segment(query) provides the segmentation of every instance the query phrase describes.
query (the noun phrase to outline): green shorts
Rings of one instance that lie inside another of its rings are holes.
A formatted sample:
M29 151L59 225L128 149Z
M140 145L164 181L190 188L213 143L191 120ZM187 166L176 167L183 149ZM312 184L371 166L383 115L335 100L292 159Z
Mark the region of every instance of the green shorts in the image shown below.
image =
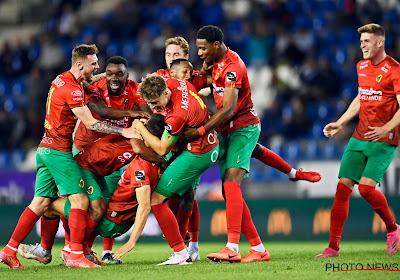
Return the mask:
M379 142L374 142L364 141L353 138L351 138L349 142L342 158L339 174L338 178L347 178L359 183L361 177L364 177L372 179L379 183L381 183L383 177L395 154L397 147L387 143Z
M209 168L217 160L219 152L219 146L216 146L215 148L206 153L198 155L185 151L180 155L170 164L161 177L159 182L154 190L164 196L169 198L177 194L182 196L186 191L191 190L196 188L201 174Z
M115 223L104 217L103 217L99 223L97 225L95 229L95 233L103 237L110 238L115 238L120 236L125 233L132 227L133 223L120 225Z
M91 201L92 201L102 198L107 202L109 200L110 196L105 178L104 177L95 175L94 173L81 167L83 179L87 188L87 194L90 202Z
M39 147L36 154L37 171L35 186L35 196L56 198L58 197L58 193L63 196L80 193L84 193L87 191L87 187L84 182L83 176L81 172L81 168L75 160L70 152L63 152L50 149L49 148Z
M116 191L118 182L120 180L123 173L122 168L120 169L115 171L111 174L107 176L104 177L105 179L109 194L111 195Z
M239 129L225 136L218 135L220 146L220 153L219 162L221 177L222 180L224 180L226 170L230 168L240 168L246 170L248 174L250 171L250 161L252 153L258 141L261 129L260 124L256 124ZM248 175L246 173L246 178Z

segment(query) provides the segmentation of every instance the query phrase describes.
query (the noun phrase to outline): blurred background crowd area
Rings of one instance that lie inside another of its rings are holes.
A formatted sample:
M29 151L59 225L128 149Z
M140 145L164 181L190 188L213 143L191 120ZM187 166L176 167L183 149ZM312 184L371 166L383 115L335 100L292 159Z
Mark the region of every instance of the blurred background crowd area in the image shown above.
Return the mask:
M338 118L345 110L357 93L356 63L362 58L359 43L358 27L371 22L379 23L386 30L386 49L388 54L400 60L400 38L399 34L400 2L393 0L242 0L223 1L209 0L161 0L157 1L121 0L0 0L0 108L0 169L14 169L20 167L30 150L34 151L42 138L46 98L51 81L59 74L69 69L72 47L82 43L95 43L100 51L99 56L100 72L104 71L106 59L113 55L121 55L128 60L131 79L138 81L146 74L165 67L164 54L164 40L178 35L185 37L190 45L190 59L197 70L203 65L198 56L195 42L197 30L202 26L210 24L219 26L224 31L226 45L238 53L246 63L252 88L254 106L262 121L261 142L292 163L301 160L314 160L339 159L347 142L353 131L355 122L351 123L345 131L332 140L325 139L322 130L325 124Z

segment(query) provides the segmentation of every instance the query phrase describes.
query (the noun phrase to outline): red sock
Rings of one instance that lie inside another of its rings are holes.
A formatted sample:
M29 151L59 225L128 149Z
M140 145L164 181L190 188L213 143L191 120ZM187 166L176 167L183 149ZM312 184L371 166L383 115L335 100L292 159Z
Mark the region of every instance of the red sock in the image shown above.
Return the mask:
M190 217L189 221L189 225L188 230L191 236L192 240L192 242L198 242L199 231L200 219L200 214L197 200L195 198L192 211L192 215Z
M183 211L181 208L179 208L176 217L176 219L178 223L180 232L182 239L185 239L186 234L188 230L189 219L192 214L192 211L188 212Z
M265 147L260 144L259 145L264 149L262 154L256 158L265 164L274 168L286 174L288 174L292 169L292 167L277 154Z
M51 250L58 230L60 218L58 217L54 218L50 218L45 216L42 216L41 221L41 243L40 243L43 249L47 250Z
M12 235L7 245L8 245L16 249L18 248L18 247L24 240L29 234L32 230L36 222L39 220L40 216L39 216L28 207L27 207L21 215ZM5 253L15 255L16 251L13 250L6 246L4 249Z
M75 208L71 208L70 210L69 221L70 235L71 243L70 245L71 251L78 252L84 251L83 250L83 243L85 239L86 227L86 218L87 212L84 210ZM76 255L71 253L70 258L72 255Z
M154 215L157 220L160 227L166 239L170 246L175 252L179 252L186 248L185 247L184 243L179 231L179 227L175 217L172 212L165 203L154 205L151 208Z
M168 206L171 210L176 217L178 211L180 200L180 196L178 195L176 195L172 197L167 201Z
M226 212L228 235L228 242L230 243L239 244L241 230L241 226L243 210L243 201L240 184L232 182L225 182L223 185L225 193L226 205Z
M86 255L90 253L90 248L93 246L96 236L94 233L96 225L97 227L97 222L96 222L90 217L89 213L86 213L86 230L84 246L84 254Z
M68 246L70 243L70 232L68 220L64 217L60 217L60 219L62 222L65 233L65 246Z
M359 184L359 191L363 198L370 204L373 209L380 217L384 222L386 226L387 232L394 232L397 228L394 218L389 208L386 198L383 193L375 189L375 186L371 186L367 185Z
M335 250L339 250L339 245L343 229L344 224L347 219L349 211L349 203L350 197L352 190L342 183L338 182L337 189L335 196L331 212L330 240L329 247Z
M247 205L243 199L243 208L242 225L241 229L243 233L249 242L252 247L259 245L261 242L261 240L252 220L251 214Z
M112 238L103 238L103 251L112 251L113 246L114 242L114 239Z

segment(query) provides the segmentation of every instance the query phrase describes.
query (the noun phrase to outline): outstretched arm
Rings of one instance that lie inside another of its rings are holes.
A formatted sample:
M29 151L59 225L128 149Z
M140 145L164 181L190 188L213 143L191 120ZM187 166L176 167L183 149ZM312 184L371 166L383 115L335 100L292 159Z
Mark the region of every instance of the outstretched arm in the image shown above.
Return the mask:
M358 94L354 99L344 114L335 122L330 123L325 126L323 130L325 136L330 138L337 134L346 124L356 116L358 115L360 108L360 94Z
M91 130L103 133L110 134L118 134L123 136L127 138L132 138L136 136L137 135L136 131L132 127L128 128L123 128L109 125L98 120L93 117L88 107L86 106L82 106L84 107L77 107L72 109L72 111L82 122L89 130Z
M150 108L146 113L146 111L142 111L124 110L111 107L108 107L106 103L102 100L98 99L94 99L94 100L89 101L88 106L91 110L97 114L102 118L115 119L119 119L125 117L141 118L145 118L149 119L152 115L148 112L150 111L151 112Z
M136 243L142 232L144 228L148 218L151 208L150 204L150 200L151 190L150 185L146 185L136 189L136 195L138 203L138 207L135 221L133 229L130 237L128 241L115 253L114 258L118 259L124 255L129 252L135 247Z

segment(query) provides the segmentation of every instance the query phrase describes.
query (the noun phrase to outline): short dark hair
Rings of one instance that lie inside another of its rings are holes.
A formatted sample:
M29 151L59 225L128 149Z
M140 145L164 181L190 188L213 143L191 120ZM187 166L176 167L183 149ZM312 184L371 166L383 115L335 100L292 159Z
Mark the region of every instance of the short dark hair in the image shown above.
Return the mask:
M128 64L126 59L120 56L113 56L109 58L106 63L106 66L111 63L114 64L121 64L125 65L126 68L128 68Z
M188 60L184 58L179 58L174 60L173 60L170 65L170 69L171 68L176 65L178 65L182 62L188 62Z
M147 128L151 134L155 135L156 136L161 139L161 137L165 129L165 125L166 125L164 118L165 117L161 114L153 114L147 124Z
M219 27L211 25L207 25L199 29L199 30L197 34L197 39L205 39L207 42L212 43L213 43L217 41L221 43L223 43L224 36L222 31Z

